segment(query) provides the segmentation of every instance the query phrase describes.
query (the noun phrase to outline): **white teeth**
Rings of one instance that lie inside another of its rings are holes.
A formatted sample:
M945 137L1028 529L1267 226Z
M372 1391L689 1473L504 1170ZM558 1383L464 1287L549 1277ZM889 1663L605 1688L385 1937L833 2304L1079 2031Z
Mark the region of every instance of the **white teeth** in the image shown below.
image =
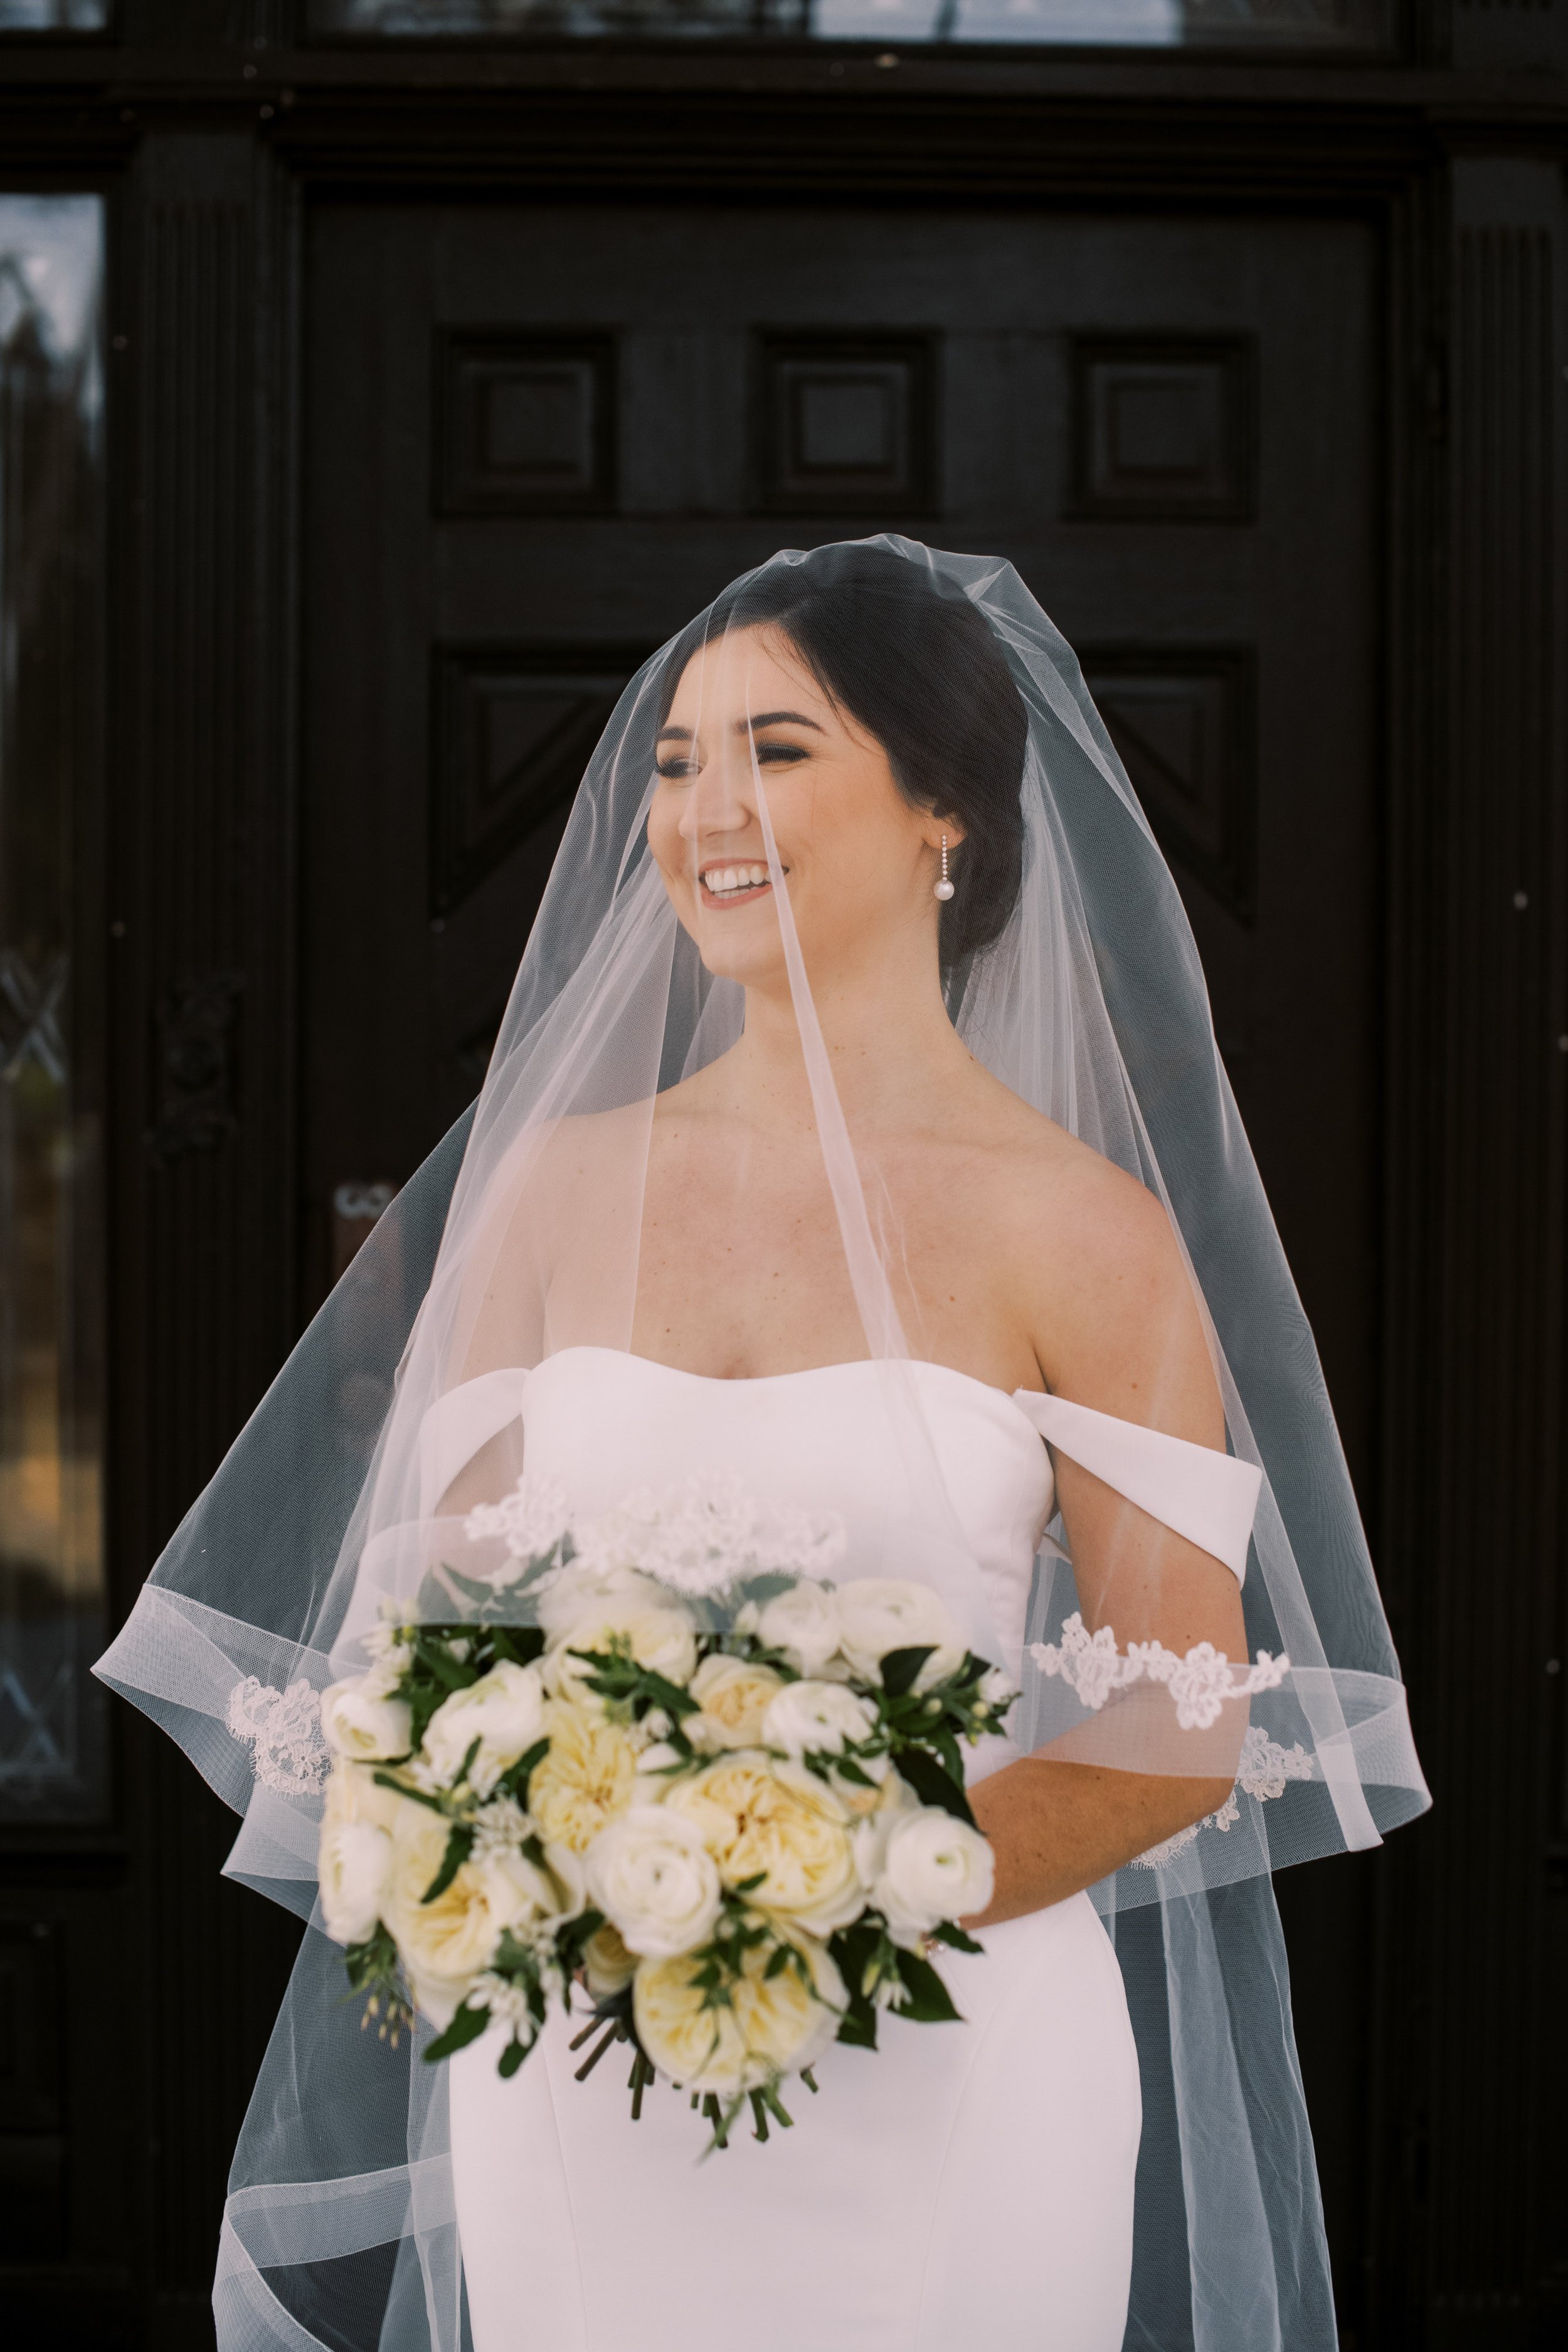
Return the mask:
M760 887L769 881L768 870L765 865L753 864L742 866L708 869L701 877L710 895L724 895Z

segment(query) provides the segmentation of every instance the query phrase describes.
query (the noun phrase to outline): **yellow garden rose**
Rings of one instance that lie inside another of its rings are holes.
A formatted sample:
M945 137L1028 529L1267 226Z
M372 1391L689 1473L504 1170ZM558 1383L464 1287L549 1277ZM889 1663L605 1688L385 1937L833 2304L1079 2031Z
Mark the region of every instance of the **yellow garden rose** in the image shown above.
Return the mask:
M606 1921L587 1941L583 1949L584 1972L588 1990L597 2000L605 2000L624 1989L632 1979L638 1965L637 1956L629 1952L615 1927Z
M784 1686L782 1677L771 1667L739 1657L716 1654L702 1661L688 1687L702 1709L700 1716L687 1718L683 1726L687 1738L700 1749L740 1748L757 1746L761 1740L763 1718L770 1703Z
M691 1616L674 1595L646 1577L602 1578L569 1571L558 1586L551 1588L542 1612L548 1638L542 1667L545 1686L552 1698L602 1710L605 1702L586 1687L585 1678L595 1672L582 1653L607 1653L615 1641L625 1644L637 1664L684 1685L697 1663L696 1634Z
M804 1961L806 1983L794 1967L767 1977L773 1948L764 1946L746 1953L742 1977L730 1990L729 2004L705 2009L703 1994L692 1981L700 1962L694 1955L640 1962L634 1983L633 2006L638 2035L646 2054L668 2078L693 2091L732 2096L814 2063L834 2039L847 1998L841 1978L825 1947L813 1937L791 1938Z
M778 1913L814 1934L826 1935L856 1917L865 1903L855 1864L847 1810L833 1791L802 1766L744 1751L718 1760L672 1786L665 1801L696 1824L727 1885L734 1886L763 1874L747 1898L760 1909Z
M637 1749L624 1728L580 1706L555 1700L546 1706L544 1728L551 1743L549 1752L533 1771L529 1784L529 1810L544 1841L584 1853L598 1831L632 1803L636 1780Z
M430 1809L404 1801L393 1827L393 1860L381 1900L381 1916L396 1942L418 2009L440 2028L447 2024L476 1977L489 1964L503 1930L526 1917L558 1907L559 1893L544 1874L535 1870L521 1853L494 1861L464 1864L444 1892L429 1904L422 1898L443 1867L450 1824Z

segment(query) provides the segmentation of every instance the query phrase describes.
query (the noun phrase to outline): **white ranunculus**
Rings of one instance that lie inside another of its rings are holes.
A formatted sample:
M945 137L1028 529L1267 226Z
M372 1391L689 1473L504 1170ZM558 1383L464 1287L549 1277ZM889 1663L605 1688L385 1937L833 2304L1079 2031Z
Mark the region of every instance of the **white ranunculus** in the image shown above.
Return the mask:
M876 1728L875 1708L840 1684L803 1679L783 1686L768 1705L762 1724L762 1744L798 1759L809 1752L838 1754L848 1745L863 1740Z
M392 1863L393 1841L387 1831L369 1822L336 1822L323 1828L319 1854L320 1894L322 1919L329 1936L344 1946L366 1942L375 1928Z
M540 1738L543 1727L543 1689L539 1669L503 1660L471 1685L454 1693L436 1710L426 1729L422 1750L436 1780L444 1786L453 1783L474 1740L480 1742L468 1774L468 1783L480 1797Z
M780 1652L801 1675L818 1677L838 1649L841 1635L837 1595L831 1588L811 1580L803 1580L765 1603L755 1615L755 1633L765 1647Z
M893 1651L924 1646L932 1649L914 1685L924 1691L958 1670L968 1649L945 1604L932 1588L913 1581L890 1579L863 1579L849 1581L837 1592L842 1649L856 1671L869 1680L879 1680L880 1660Z
M574 1562L551 1580L540 1597L538 1614L548 1641L556 1643L577 1621L598 1614L606 1601L620 1603L639 1601L649 1607L678 1606L669 1592L655 1580L629 1568L616 1566L596 1567Z
M994 1892L994 1861L990 1844L979 1832L940 1808L924 1807L897 1818L889 1834L872 1902L882 1911L895 1940L910 1940L930 1931L940 1922L976 1915L988 1907Z
M321 1722L327 1743L338 1756L358 1760L379 1760L402 1757L408 1752L411 1733L410 1712L407 1703L386 1695L379 1671L374 1667L369 1675L347 1679L330 1685L321 1696Z
M861 1885L869 1892L881 1875L889 1840L898 1821L921 1811L921 1801L913 1790L887 1759L876 1759L868 1769L889 1766L879 1776L879 1784L868 1802L851 1807L857 1815L853 1834L856 1866Z
M595 1903L616 1927L628 1950L645 1958L668 1958L688 1951L707 1940L721 1904L720 1874L697 1826L664 1806L638 1804L608 1824L595 1840L586 1858L587 1883Z

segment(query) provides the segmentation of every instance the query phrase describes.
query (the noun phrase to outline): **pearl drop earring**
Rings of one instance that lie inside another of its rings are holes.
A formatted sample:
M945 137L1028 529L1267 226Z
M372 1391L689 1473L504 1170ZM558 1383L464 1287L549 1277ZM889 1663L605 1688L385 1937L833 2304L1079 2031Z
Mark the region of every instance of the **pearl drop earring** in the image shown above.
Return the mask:
M938 900L945 902L951 900L954 895L954 886L949 877L948 866L948 843L945 832L941 838L941 856L942 866L941 877L934 887L934 895Z

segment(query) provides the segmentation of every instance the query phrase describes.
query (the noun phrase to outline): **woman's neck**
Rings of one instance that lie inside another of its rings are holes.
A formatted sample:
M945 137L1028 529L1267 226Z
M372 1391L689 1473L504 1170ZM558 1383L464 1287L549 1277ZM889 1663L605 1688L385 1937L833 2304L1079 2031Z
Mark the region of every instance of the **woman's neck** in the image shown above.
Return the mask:
M866 1127L894 1128L928 1121L956 1077L971 1069L970 1057L952 1027L933 966L919 975L902 971L812 991L812 1003L829 1070L847 1118ZM760 1125L786 1123L795 1128L813 1118L809 1079L795 1003L786 984L781 989L747 989L744 1034L728 1062L735 1110Z

